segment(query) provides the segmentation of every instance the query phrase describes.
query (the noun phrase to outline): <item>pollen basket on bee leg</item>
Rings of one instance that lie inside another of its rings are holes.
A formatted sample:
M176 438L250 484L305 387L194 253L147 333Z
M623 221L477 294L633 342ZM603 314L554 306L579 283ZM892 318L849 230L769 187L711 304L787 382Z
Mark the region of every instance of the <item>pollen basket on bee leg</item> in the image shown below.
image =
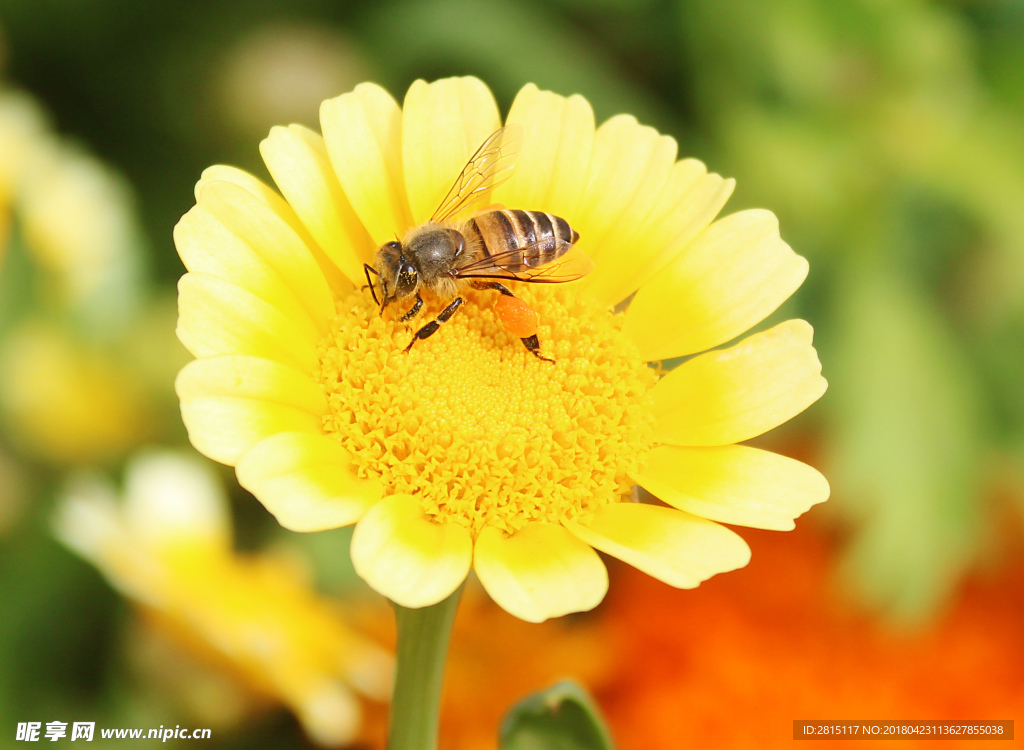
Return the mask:
M527 338L536 334L538 329L538 317L536 312L528 305L520 299L516 297L501 295L494 305L494 310L504 326L512 335L521 338Z

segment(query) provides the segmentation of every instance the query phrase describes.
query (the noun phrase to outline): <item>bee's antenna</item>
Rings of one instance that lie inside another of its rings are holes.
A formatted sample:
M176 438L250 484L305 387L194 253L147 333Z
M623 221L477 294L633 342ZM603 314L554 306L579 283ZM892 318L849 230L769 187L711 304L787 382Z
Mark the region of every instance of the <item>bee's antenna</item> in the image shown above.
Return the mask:
M379 276L379 272L374 268L368 264L364 263L364 271L371 293L376 304L380 304L380 302L377 298L373 282L370 277L370 272L373 272L374 274Z

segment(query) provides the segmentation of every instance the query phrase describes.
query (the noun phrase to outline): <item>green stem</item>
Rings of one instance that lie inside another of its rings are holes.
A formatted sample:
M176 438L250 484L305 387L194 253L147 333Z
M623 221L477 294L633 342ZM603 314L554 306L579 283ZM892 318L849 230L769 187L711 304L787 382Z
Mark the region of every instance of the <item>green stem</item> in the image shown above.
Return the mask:
M462 591L461 587L447 599L435 605L417 609L406 608L393 603L397 626L397 665L389 728L388 750L436 750L438 743L439 712L445 662L453 623Z

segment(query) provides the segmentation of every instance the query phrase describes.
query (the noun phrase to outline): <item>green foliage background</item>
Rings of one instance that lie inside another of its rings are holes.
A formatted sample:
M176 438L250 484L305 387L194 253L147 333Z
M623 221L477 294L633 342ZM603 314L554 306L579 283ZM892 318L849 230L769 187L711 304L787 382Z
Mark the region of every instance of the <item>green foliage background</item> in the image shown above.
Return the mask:
M789 309L814 323L830 393L788 430L809 440L835 491L823 515L845 538L841 574L867 604L887 619L919 623L938 615L965 574L1005 552L1005 523L1020 524L1024 461L1024 2L1013 0L881 3L870 0L556 0L409 0L389 2L306 0L185 0L141 3L134 0L0 0L8 81L41 99L61 133L79 140L126 176L137 193L155 288L169 294L181 270L171 242L171 226L192 205L192 185L207 164L230 162L264 175L256 143L272 122L231 123L218 77L238 41L258 29L289 28L326 33L346 51L341 81L377 80L399 97L414 78L474 73L490 84L505 111L519 87L529 81L563 94L583 93L602 119L626 111L679 139L681 151L738 182L729 210L762 205L779 214L784 238L811 261L811 276ZM45 524L58 471L39 465L32 509L16 532L0 539L0 726L38 714L125 717L115 645L122 606L96 573L50 540ZM252 545L274 533L255 504L236 497L242 543ZM257 736L297 743L295 727L280 717ZM250 746L252 737L236 737L211 746ZM168 425L163 439L182 440L180 427Z

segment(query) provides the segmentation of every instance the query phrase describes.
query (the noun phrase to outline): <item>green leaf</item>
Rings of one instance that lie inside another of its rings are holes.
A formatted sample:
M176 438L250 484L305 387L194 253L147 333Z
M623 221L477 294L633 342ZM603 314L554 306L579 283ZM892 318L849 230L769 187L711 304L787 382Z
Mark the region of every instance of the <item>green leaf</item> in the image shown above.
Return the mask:
M832 409L832 472L836 508L858 528L845 555L844 572L862 596L897 620L912 622L932 616L948 597L976 554L980 535L979 466L982 453L983 434L979 387L966 355L944 320L938 305L919 290L913 280L878 263L857 269L852 262L838 296L840 331L831 341L832 355L825 358L831 383L828 401Z
M587 692L579 685L571 681L562 681L548 689L531 695L514 706L505 717L500 732L499 747L503 750L614 750L614 743L597 706Z

